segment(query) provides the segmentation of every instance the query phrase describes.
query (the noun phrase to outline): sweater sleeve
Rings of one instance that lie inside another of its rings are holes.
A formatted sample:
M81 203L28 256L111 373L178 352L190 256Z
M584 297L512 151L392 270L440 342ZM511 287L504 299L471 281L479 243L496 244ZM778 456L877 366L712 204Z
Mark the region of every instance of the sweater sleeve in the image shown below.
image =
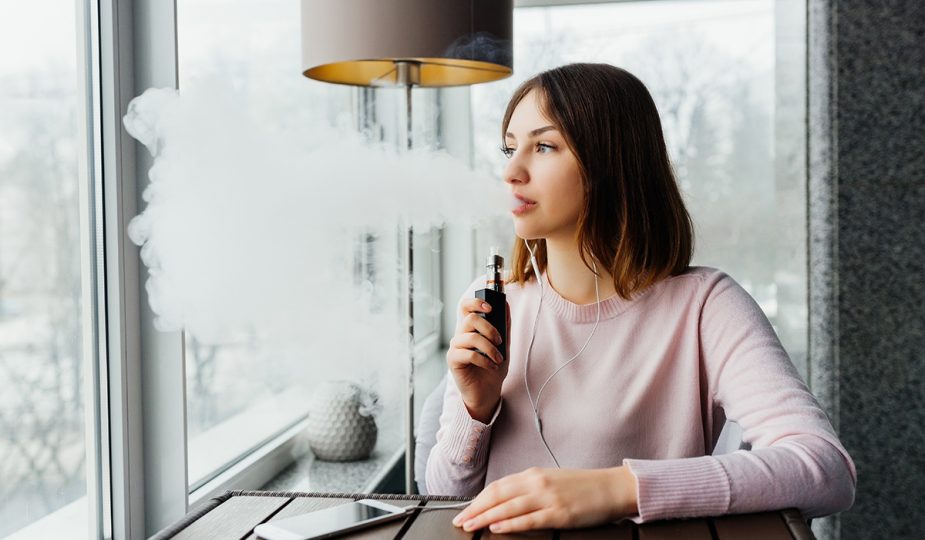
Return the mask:
M502 407L503 398L499 403L489 423L485 424L472 418L467 409L452 376L448 376L441 415L435 443L428 457L425 478L428 493L442 495L475 496L483 489L487 465L491 429ZM461 296L457 304L457 329L460 323L461 307L462 299L472 297L479 284L484 283L483 279L476 278Z
M751 445L751 451L739 450L729 454L665 460L623 460L637 478L639 515L633 521L642 522L660 519L753 512L796 507L808 518L844 511L853 505L857 475L854 463L838 439L826 415L799 375L760 307L732 278L719 272L707 279L707 291L700 315L701 357L706 373L710 399L743 428L743 440Z
M443 408L440 419L440 427L436 436L436 442L428 458L425 478L428 494L464 496L475 496L483 489L486 473L491 429L502 407L502 401L498 404L490 422L485 424L471 417L463 402L454 380L450 377L446 386Z

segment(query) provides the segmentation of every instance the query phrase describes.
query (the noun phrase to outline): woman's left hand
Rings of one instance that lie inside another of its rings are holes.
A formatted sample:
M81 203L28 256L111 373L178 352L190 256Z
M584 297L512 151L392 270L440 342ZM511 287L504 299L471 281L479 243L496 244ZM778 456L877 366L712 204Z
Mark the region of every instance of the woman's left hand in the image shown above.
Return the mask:
M492 532L507 533L549 528L562 529L595 525L638 514L636 479L626 466L606 469L546 469L534 467L492 482L453 520L453 524L470 531L488 526Z

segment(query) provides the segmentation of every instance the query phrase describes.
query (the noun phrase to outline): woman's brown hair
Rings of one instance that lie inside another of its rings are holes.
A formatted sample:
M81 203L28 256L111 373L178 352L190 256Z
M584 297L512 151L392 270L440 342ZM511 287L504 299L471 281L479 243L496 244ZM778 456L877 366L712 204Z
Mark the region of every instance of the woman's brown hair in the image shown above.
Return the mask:
M626 299L664 278L682 273L689 265L693 250L693 227L670 164L659 117L654 101L643 83L627 71L607 64L576 63L563 66L541 73L521 84L510 99L502 123L502 142L516 105L531 91L535 91L543 113L563 135L570 150L577 157L582 177L584 204L579 214L576 238L582 260L589 269L588 255L607 266L618 294ZM509 282L523 284L533 276L528 250L520 239L515 239L512 270ZM546 268L545 240L538 240L535 249L538 266L541 272Z

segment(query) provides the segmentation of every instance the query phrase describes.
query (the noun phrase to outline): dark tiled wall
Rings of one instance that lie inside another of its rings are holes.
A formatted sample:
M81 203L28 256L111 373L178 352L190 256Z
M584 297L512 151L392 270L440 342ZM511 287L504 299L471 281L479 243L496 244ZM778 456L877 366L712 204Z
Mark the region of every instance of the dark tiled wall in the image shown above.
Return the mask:
M840 437L858 466L859 480L855 506L835 520L822 520L813 526L820 538L921 538L925 529L925 266L925 1L808 0L809 165L810 351L810 385L838 426Z

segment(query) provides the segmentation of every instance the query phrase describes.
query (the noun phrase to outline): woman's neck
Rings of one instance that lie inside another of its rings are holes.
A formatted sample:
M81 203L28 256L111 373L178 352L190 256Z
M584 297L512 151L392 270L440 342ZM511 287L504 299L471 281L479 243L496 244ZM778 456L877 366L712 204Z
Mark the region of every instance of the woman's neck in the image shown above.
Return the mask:
M546 272L549 282L560 296L574 304L583 305L595 303L598 299L595 290L595 275L585 264L581 259L577 245L573 240L558 240L546 238L546 255L547 259ZM596 265L600 276L598 284L601 301L616 294L612 277L601 263Z

